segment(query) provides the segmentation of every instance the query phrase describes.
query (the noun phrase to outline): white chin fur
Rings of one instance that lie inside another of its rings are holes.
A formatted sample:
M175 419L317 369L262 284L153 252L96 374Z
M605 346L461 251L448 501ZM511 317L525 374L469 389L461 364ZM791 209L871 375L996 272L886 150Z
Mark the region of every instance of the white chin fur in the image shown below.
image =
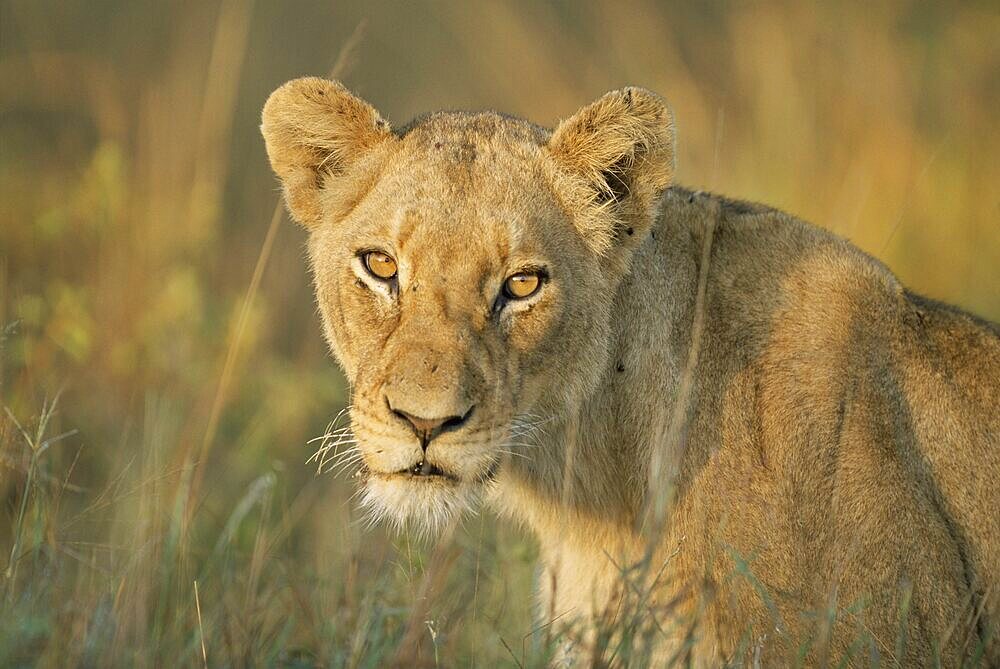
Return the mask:
M455 483L415 480L403 477L372 475L364 482L360 505L371 525L386 522L399 531L410 530L429 536L437 536L456 518L477 508L481 497L481 484Z

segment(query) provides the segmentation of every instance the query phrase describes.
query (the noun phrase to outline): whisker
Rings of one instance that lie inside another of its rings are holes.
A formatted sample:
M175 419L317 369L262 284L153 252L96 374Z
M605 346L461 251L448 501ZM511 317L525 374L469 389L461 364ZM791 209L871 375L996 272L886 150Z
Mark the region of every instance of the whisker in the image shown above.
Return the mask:
M521 453L517 453L513 451L502 449L497 449L497 452L508 455L523 458L530 461L530 458L526 455Z
M331 460L342 460L349 457L353 457L360 454L356 446L353 445L348 448L335 454L328 459Z
M333 474L334 477L337 477L343 474L347 471L353 466L360 464L360 460L361 459L341 464L334 468L332 468L325 473Z
M308 440L306 443L309 444L316 442L346 435L351 433L352 429L349 426L335 431L326 433Z
M331 462L337 465L354 458L360 457L360 450L354 445L352 445L342 451L337 452L330 456L324 459L327 462Z
M306 462L308 463L317 459L321 459L325 460L327 454L332 448L336 454L332 457L336 457L337 451L341 446L348 445L349 447L347 450L354 447L357 443L355 439L342 438L334 442L321 445Z
M353 451L357 450L357 441L351 438L343 437L335 442L321 445L313 455L307 460L307 464L314 461L318 462L317 475L322 474L324 469L329 462L335 462L349 454ZM345 450L341 451L336 450L345 445L348 447ZM335 453L331 456L326 455L333 449Z
M540 444L520 442L505 442L505 446L509 448L522 448L530 450L540 448L541 446Z
M351 448L328 458L328 461L335 462L337 465L352 459L360 458L361 454L359 450L355 448Z

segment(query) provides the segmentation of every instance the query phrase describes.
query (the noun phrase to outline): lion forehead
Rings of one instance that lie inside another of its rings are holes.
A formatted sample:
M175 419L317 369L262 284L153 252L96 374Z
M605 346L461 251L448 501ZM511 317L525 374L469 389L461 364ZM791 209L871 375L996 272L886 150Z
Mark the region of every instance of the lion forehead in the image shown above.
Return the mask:
M464 140L483 143L491 142L540 147L546 143L550 135L550 131L542 127L519 118L495 112L438 111L418 117L397 131L397 136L406 141L421 145L432 145L437 141L447 141Z

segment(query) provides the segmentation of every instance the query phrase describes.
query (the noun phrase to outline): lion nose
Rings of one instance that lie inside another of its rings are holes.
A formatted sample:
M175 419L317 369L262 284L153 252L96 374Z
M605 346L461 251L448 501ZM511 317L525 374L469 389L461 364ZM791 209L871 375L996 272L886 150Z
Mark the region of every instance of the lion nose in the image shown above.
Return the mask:
M430 441L442 433L456 429L466 423L472 413L472 406L462 415L455 415L438 418L424 418L389 406L392 413L406 421L420 440L422 448L426 449Z

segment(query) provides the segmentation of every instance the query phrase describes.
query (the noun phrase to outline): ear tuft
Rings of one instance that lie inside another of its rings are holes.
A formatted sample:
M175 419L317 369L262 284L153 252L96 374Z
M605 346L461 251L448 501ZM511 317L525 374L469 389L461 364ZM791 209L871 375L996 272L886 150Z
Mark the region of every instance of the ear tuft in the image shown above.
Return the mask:
M566 168L582 177L592 187L594 204L620 204L635 195L649 203L671 183L674 165L674 133L671 111L658 95L642 88L630 87L607 93L560 124L554 132L548 144L551 153Z
M343 175L368 152L393 136L389 125L372 106L352 94L341 83L313 77L291 80L272 93L263 108L261 129L272 168L282 182L287 206L293 217L305 226L316 224L323 218L320 194L327 179Z

